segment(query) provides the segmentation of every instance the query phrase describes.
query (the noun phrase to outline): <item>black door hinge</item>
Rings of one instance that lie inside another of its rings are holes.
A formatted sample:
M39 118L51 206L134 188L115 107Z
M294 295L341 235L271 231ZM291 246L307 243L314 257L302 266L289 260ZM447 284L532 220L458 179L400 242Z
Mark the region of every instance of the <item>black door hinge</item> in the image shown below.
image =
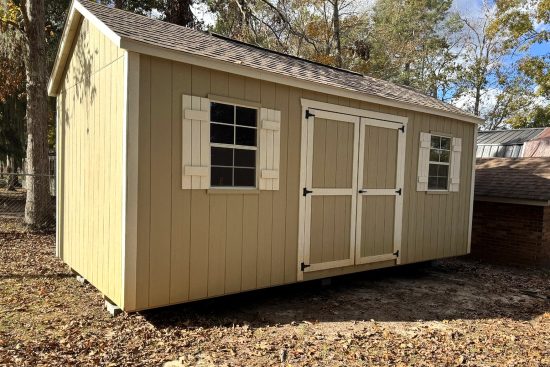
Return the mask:
M303 272L306 268L310 267L310 265L306 265L306 264L302 262L301 265L301 271Z
M398 129L399 130L404 133L405 131L405 125L401 125L403 126Z
M402 189L401 188L395 191L398 195L400 195L401 197L402 193Z
M393 256L399 257L399 250L398 250L392 254L395 255Z
M315 117L315 115L311 113L310 113L309 109L307 110L306 110L305 114L305 118L308 119L310 117Z
M359 192L360 194L365 193L368 191L365 189L360 189Z
M303 190L303 195L304 197L308 195L309 194L313 193L313 191L309 190L308 189L304 187Z

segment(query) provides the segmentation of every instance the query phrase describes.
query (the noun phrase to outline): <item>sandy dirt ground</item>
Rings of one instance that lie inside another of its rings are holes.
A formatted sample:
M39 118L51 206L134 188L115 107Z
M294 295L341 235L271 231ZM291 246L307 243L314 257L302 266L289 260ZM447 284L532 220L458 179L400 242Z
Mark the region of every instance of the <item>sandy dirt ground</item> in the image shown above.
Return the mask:
M286 286L111 318L104 309L102 296L91 285L78 283L64 264L54 257L54 236L18 233L15 226L0 234L0 366L75 365L142 366L375 366L550 366L550 269L526 269L488 265L465 259L444 260L423 266L411 266L334 278L329 286L316 282Z

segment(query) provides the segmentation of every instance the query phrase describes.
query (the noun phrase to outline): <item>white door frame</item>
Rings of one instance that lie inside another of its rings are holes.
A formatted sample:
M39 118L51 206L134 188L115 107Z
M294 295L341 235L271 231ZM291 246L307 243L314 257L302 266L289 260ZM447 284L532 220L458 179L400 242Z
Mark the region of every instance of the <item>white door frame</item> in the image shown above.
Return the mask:
M405 124L391 122L368 118L361 118L359 153L359 166L357 178L358 195L356 216L357 214L357 226L355 264L363 264L396 259L396 264L400 264L401 260L402 217L403 213L403 196L406 129ZM364 142L366 125L397 130L398 135L397 150L396 179L396 187L388 189L363 189L362 184L364 176L364 162L365 146ZM362 196L395 196L394 235L394 245L392 253L363 257L361 256L362 216Z
M304 271L323 270L309 267L304 269L302 264L305 264L306 246L309 260L309 231L306 231L306 223L311 223L311 207L307 203L309 195L304 196L303 188L311 187L311 176L308 187L307 167L308 157L311 161L313 150L309 151L308 147L312 147L313 141L313 129L308 129L309 124L313 125L313 110L332 116L342 119L344 114L355 120L359 118L354 134L354 149L357 153L354 160L354 177L358 173L359 161L359 128L361 121L376 126L390 124L396 128L405 130L409 118L405 117L322 102L301 98L302 110L300 169L299 204L298 258L297 267L297 280L301 282L304 278ZM401 239L403 194L396 198L394 245L395 251L401 251ZM346 264L339 264L335 266L345 266L357 264L355 257L357 245L357 223L361 222L356 215L356 220L351 219L355 230L349 234L355 238L350 248L352 262L345 260ZM398 159L398 172L396 178L397 182L402 182L398 186L403 187L404 175L404 159ZM405 155L405 134L400 134L398 140L398 156ZM356 195L352 195L352 207L357 207L357 185L359 181L352 180L353 189ZM396 257L396 263L400 264L400 256ZM384 261L385 259L373 259L375 261Z

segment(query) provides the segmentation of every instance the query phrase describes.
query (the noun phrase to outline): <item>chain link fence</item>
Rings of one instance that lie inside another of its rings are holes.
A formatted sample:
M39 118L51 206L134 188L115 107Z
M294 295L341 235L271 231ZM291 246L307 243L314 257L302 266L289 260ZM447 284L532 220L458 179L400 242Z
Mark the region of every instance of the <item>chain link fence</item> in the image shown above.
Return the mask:
M50 201L45 214L36 220L36 227L44 231L55 231L55 175L37 175L25 173L4 173L0 172L0 232L22 231L26 229L25 216L25 209L27 194L27 185L29 177L33 176L37 179L41 178L49 180L49 187Z

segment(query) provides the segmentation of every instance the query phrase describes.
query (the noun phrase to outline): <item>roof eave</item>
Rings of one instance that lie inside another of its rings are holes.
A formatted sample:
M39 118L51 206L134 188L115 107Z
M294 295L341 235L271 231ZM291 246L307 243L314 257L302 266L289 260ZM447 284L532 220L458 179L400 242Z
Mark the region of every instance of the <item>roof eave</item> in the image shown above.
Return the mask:
M120 47L129 51L185 63L198 66L206 67L234 74L291 86L339 96L387 106L431 114L451 118L477 124L483 123L484 119L472 116L463 115L410 103L392 100L364 93L352 91L347 89L303 80L272 72L263 71L235 63L228 62L175 50L170 49L122 37L120 41Z
M60 83L66 67L67 60L70 55L81 20L83 17L87 19L117 46L120 47L121 37L114 32L89 11L77 0L73 0L70 6L65 25L52 71L47 87L48 95L54 97L58 95L59 87Z
M474 201L483 201L488 202L505 203L535 206L550 206L550 200L539 200L519 198L514 198L498 196L474 195Z

